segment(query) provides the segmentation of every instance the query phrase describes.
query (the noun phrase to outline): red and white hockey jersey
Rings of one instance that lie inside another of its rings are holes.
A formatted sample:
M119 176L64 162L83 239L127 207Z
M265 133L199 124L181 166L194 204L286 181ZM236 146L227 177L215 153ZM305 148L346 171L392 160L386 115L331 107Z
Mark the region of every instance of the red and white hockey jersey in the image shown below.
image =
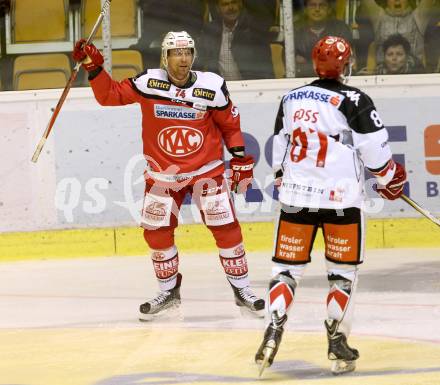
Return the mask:
M388 134L379 116L371 99L359 89L345 85L335 80L319 79L310 84L290 91L283 97L276 120L273 147L273 171L283 174L279 198L282 203L292 206L322 208L335 208L360 207L364 196L364 166L374 170L384 166L391 157L391 151L388 144Z
M147 172L154 179L166 182L183 181L193 183L201 177L212 177L220 175L224 172L223 157L223 140L228 148L244 146L244 142L240 127L240 117L237 109L230 100L224 79L214 73L206 72L192 71L190 79L184 87L179 88L169 81L166 70L158 69L150 69L131 79L127 79L120 82L114 81L103 69L90 83L97 100L101 105L110 106L139 103L142 111L142 129L143 151L148 164Z

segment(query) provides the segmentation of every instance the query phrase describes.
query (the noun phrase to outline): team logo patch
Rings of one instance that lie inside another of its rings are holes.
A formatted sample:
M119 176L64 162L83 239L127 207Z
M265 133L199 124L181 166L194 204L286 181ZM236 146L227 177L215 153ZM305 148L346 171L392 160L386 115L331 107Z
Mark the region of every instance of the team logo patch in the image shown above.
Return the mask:
M247 260L246 260L245 256L237 257L239 258L225 258L221 256L220 257L221 261L226 274L233 276L241 276L247 274L248 272Z
M158 261L162 261L166 259L166 257L164 253L160 251L154 251L152 255L152 259Z
M198 120L204 118L205 112L196 110L192 108L189 108L181 106L176 106L156 104L154 106L154 115L156 118L167 119L190 120Z
M239 256L241 256L246 253L245 252L243 245L240 245L235 248L234 249L233 251L234 255Z
M234 106L233 106L231 110L231 113L234 118L238 117L239 113L238 107Z
M164 220L164 219L166 215L166 204L158 201L152 201L151 203L147 205L144 209L144 217L146 217L151 220L159 222Z
M191 127L181 126L171 126L163 129L159 132L158 139L158 144L163 151L169 155L177 157L183 157L194 153L200 149L204 141L204 137L201 131Z
M207 89L201 88L194 88L193 91L192 96L195 97L205 99L211 101L213 101L215 97L216 93L215 91Z
M358 92L349 90L343 90L342 93L346 94L346 95L350 100L352 102L358 107L358 106L360 99L360 95Z
M177 273L179 261L177 256L175 256L175 257L169 260L164 262L160 262L156 261L153 262L154 268L157 278L162 279L167 279L173 276Z
M169 91L171 87L171 83L163 80L151 78L148 80L147 87L150 88L160 90Z
M215 220L227 218L229 215L229 209L225 207L222 203L222 201L212 201L214 202L209 202L207 207L206 210L206 215L211 217L209 218L211 219L215 219Z
M216 195L201 196L201 206L204 213L205 219L205 223L210 226L219 226L234 222L234 216L232 208L230 204L229 197L227 191Z
M342 53L346 51L346 48L344 44L343 43L339 41L340 42L337 42L336 46L338 50Z
M189 46L188 45L188 41L186 40L176 40L176 47L180 48L185 47Z

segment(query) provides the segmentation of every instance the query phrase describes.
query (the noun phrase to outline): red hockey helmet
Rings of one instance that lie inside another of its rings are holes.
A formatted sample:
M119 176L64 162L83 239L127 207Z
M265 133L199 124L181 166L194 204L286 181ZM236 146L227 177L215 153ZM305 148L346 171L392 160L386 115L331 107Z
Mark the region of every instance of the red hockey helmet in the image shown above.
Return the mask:
M347 64L349 65L352 52L350 45L345 39L335 36L326 36L317 42L312 51L312 58L315 71L320 78L338 79L344 76L344 74Z

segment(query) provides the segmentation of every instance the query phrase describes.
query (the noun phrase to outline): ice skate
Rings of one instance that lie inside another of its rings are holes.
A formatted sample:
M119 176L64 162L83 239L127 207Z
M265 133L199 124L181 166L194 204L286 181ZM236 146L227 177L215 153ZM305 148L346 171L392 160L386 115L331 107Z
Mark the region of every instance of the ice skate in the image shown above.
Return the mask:
M276 313L272 313L272 321L267 327L265 331L263 340L255 356L255 361L259 366L259 378L262 375L265 368L271 366L276 355L280 344L284 329L283 326L287 320L287 315L285 314L279 319Z
M346 373L354 371L356 367L356 361L359 357L359 351L353 348L348 345L346 336L342 333L336 331L338 323L334 320L326 320L325 325L327 330L328 342L328 359L332 361L331 370L334 375Z
M172 313L172 310L177 310L181 303L180 290L182 275L178 272L176 285L174 288L167 291L162 291L153 299L146 302L140 306L140 312L139 321L151 321L155 317L159 315L170 314Z
M240 307L240 311L241 311L243 315L250 314L257 317L264 318L264 313L265 303L264 299L258 298L252 291L249 286L242 288L237 288L232 286L234 294L235 300L236 305Z

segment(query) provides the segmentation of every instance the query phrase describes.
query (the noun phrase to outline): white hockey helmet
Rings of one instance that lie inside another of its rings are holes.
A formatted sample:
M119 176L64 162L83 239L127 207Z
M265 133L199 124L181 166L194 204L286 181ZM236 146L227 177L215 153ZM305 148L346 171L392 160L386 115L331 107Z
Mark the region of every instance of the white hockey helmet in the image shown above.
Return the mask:
M168 51L172 49L187 48L191 48L193 55L193 60L192 64L193 64L196 56L195 44L193 39L186 31L174 32L171 31L167 33L162 42L162 63L166 69L168 65Z

